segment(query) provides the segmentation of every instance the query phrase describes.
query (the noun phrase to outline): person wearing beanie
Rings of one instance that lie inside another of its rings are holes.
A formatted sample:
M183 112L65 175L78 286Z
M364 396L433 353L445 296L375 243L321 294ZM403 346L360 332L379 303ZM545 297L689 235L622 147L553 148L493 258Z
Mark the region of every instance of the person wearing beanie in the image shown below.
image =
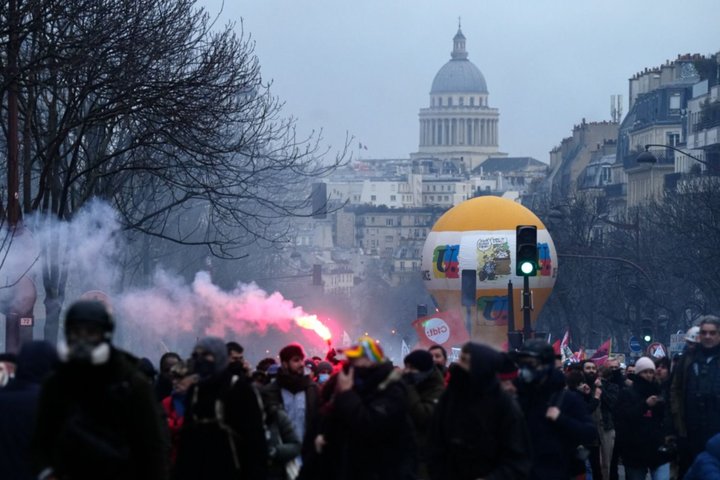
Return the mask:
M320 361L316 366L316 377L315 381L320 385L324 384L328 381L334 370L333 366L330 362L324 361Z
M105 304L97 301L82 300L72 304L66 312L64 326L64 339L58 348L60 363L53 373L43 383L38 404L36 425L30 449L34 476L39 478L108 479L122 479L129 478L144 480L168 478L169 445L165 426L150 382L138 369L138 359L112 345L114 322Z
M224 341L216 337L206 337L199 340L193 349L192 358L195 373L200 379L187 390L183 421L179 439L173 478L177 480L187 480L203 478L222 480L238 478L257 480L265 480L267 473L267 450L263 420L262 404L246 376L236 376L228 366L228 351Z
M317 429L317 423L320 401L320 394L319 387L310 374L306 374L305 357L305 351L299 343L292 343L283 347L279 352L280 363L275 380L271 382L262 389L261 393L266 412L273 412L278 409L283 409L292 423L298 438L303 442L300 459L301 463L312 452L311 440L313 432Z
M526 424L518 405L499 385L498 370L502 362L501 353L488 346L469 342L462 347L459 361L451 365L450 381L437 406L429 436L428 461L431 480L493 478L512 479L528 479L532 465L530 440Z
M669 459L663 457L660 452L660 447L665 445L665 439L670 430L665 420L666 404L665 399L662 395L660 386L655 380L655 364L650 357L641 357L635 364L636 377L631 387L621 391L616 404L615 428L616 432L615 446L624 466L627 480L644 479L649 472L652 478L668 479L670 474Z
M404 360L404 367L403 379L407 387L408 395L408 406L413 424L415 428L415 436L418 447L419 475L421 479L430 478L427 469L427 450L428 438L432 417L440 397L446 388L443 376L439 369L435 367L432 354L425 350L415 350L407 355Z
M705 315L697 322L699 342L693 351L686 352L674 371L671 386L671 409L675 430L678 436L679 458L679 476L685 473L696 456L703 451L708 440L720 431L720 359L720 317L713 315Z

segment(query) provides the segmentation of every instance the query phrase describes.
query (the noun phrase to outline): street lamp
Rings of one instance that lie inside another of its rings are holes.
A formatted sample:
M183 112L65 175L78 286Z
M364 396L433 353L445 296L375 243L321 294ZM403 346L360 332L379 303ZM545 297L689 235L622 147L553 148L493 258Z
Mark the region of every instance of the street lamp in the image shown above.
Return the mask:
M656 164L658 161L657 157L649 151L649 147L658 147L671 149L707 166L709 168L713 167L710 163L706 161L689 154L686 152L675 147L669 145L653 144L644 144L645 151L638 155L636 159L637 164L638 163Z

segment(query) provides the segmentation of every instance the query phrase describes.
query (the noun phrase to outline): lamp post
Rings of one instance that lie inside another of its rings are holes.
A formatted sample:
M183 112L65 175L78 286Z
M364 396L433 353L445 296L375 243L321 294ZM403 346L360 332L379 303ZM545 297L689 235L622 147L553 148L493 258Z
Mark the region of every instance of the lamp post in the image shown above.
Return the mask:
M640 163L654 164L658 162L657 157L649 151L650 147L666 148L680 153L696 161L705 165L710 170L716 170L713 164L705 160L703 160L673 146L657 144L645 144L644 147L645 151L638 155L635 162Z

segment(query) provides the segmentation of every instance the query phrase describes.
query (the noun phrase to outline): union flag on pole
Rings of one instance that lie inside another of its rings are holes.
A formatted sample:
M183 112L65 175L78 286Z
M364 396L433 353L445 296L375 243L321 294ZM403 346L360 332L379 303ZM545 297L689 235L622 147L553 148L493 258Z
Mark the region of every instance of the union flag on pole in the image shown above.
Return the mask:
M604 364L610 356L611 350L612 339L608 339L597 349L589 359L598 366L600 366Z
M424 317L417 318L412 324L416 331L419 339L418 345L424 349L436 344L446 347L458 346L463 344L469 340L469 335L463 321L461 313L458 311L449 310L451 311L438 312Z

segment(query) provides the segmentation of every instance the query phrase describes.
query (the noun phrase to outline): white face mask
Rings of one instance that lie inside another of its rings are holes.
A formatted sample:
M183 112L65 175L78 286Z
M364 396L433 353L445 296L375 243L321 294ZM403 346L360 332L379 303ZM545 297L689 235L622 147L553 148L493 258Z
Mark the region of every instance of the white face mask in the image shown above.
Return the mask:
M10 379L10 375L5 366L3 363L0 363L0 388L5 387L8 383Z
M79 343L70 347L64 339L58 344L58 354L62 362L75 361L87 362L93 365L101 365L107 363L110 357L111 351L109 343L103 342L95 346L83 343Z

